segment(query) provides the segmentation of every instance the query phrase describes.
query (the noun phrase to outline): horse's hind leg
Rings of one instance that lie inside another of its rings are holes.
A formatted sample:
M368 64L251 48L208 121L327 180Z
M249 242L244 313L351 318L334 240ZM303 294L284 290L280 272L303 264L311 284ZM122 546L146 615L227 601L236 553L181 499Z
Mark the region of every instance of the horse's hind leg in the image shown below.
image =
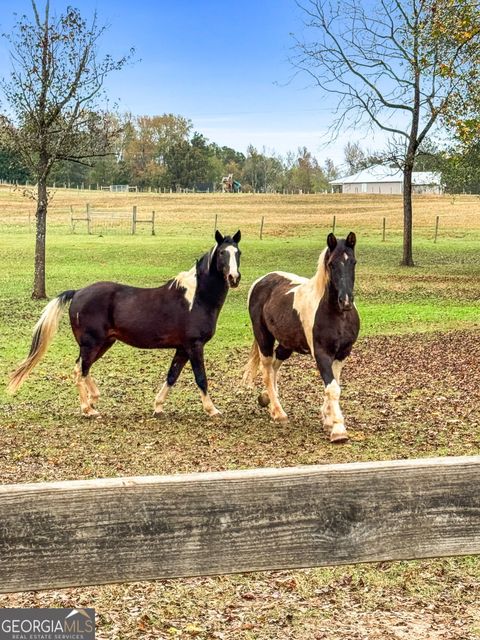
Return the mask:
M98 388L93 378L90 373L85 377L85 382L87 386L88 393L91 406L94 408L100 397L100 393ZM92 361L90 367L95 362L101 358L111 347L115 341L113 340L109 340L103 344L96 354L94 360Z
M273 358L272 364L273 374L273 381L275 392L279 398L278 385L278 378L279 370L284 361L288 359L291 355L292 351L288 349L279 344L275 350L275 354ZM263 391L260 395L258 400L260 405L265 407L269 405L270 401L269 395L267 391Z
M260 405L265 406L269 405L272 418L279 421L287 419L287 415L281 405L278 397L277 382L276 383L278 369L282 362L276 362L276 356L274 356L274 348L275 338L259 318L257 321L252 318L254 335L258 345L263 379L266 390L261 393L258 399Z
M90 374L85 378L85 382L87 386L87 389L91 406L94 408L100 397L100 393L98 388L92 376Z
M157 395L154 404L154 413L155 415L163 413L163 407L170 390L176 382L180 374L189 358L186 352L182 349L177 349L168 372L166 381Z
M79 356L74 369L74 380L78 390L79 394L81 410L83 416L93 417L99 415L99 413L94 407L91 401L87 377L82 374L82 358Z
M98 400L100 395L97 387L89 372L92 365L96 361L113 345L114 341L109 341L100 343L92 341L87 341L83 340L80 345L80 354L75 367L75 382L79 392L82 415L90 417L98 416L99 412L95 408L95 404Z

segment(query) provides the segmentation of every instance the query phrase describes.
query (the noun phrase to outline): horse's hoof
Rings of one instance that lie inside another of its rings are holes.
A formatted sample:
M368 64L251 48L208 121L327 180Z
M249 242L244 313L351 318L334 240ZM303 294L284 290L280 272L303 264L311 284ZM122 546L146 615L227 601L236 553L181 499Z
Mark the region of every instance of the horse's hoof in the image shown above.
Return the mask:
M330 434L330 442L334 444L338 444L345 443L349 441L349 437L346 431L343 432L333 433Z
M272 419L276 422L283 423L287 423L289 419L287 414L282 414L278 415L272 415Z
M91 411L86 412L82 412L82 417L89 419L93 418L97 418L101 417L101 413L94 409L89 410Z
M265 407L264 408L268 406L270 402L269 397L267 392L262 392L258 397L258 403L261 407Z
M222 412L217 409L215 409L215 411L208 413L208 416L213 419L216 419L221 417L222 416Z
M155 419L160 419L164 417L164 415L165 415L163 410L159 411L154 411L152 417L157 418Z

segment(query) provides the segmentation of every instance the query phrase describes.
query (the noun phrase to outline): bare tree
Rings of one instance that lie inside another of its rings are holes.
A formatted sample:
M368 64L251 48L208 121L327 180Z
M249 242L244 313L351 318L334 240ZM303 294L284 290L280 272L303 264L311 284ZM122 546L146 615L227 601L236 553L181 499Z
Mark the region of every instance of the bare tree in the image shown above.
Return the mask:
M345 161L347 165L347 169L350 174L353 174L362 169L366 167L366 157L365 153L358 142L348 142L344 148L344 155Z
M60 160L90 165L92 158L109 154L118 129L118 121L100 106L104 81L108 74L123 67L131 55L115 60L109 55L100 60L97 54L97 45L106 28L98 26L96 13L89 25L76 8L68 7L65 13L57 17L50 15L50 4L47 0L42 16L36 0L31 0L33 15L32 20L25 16L20 17L13 32L6 36L10 43L12 67L9 81L2 81L2 87L7 105L7 115L2 117L1 126L3 137L20 155L36 179L36 238L34 272L33 298L46 298L45 275L45 251L47 210L49 197L47 181L54 164Z
M336 116L331 132L334 136L345 126L378 128L388 133L390 137L386 158L397 165L403 172L404 237L402 265L413 266L412 229L412 174L416 156L421 145L437 123L454 124L460 128L454 114L460 104L462 113L472 115L472 87L477 85L480 78L480 11L478 0L377 0L367 3L350 0L306 0L297 3L307 16L307 26L314 34L314 42L297 41L298 55L294 62L297 67L309 73L319 87L338 98Z

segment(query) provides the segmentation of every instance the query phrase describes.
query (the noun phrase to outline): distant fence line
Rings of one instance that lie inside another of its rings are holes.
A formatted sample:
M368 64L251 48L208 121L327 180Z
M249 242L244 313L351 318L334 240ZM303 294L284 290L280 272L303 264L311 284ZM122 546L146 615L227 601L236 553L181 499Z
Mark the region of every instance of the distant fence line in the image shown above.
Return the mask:
M48 185L48 189L61 189L79 191L105 191L115 193L123 193L134 192L163 194L228 193L221 190L221 183L215 184L208 188L198 187L189 188L185 187L164 187L129 185L106 185L99 183L88 183L54 182ZM337 192L333 188L309 190L297 188L284 188L276 189L254 188L248 185L244 185L240 194L293 195L317 195L324 194L342 196L350 196L395 195L399 196L403 194L345 193ZM28 181L22 182L16 181L12 182L0 178L0 185L15 188L35 188L36 184ZM480 195L478 192L465 190L453 192L444 190L443 193L435 194L413 194L417 195L434 195L455 197L461 195Z
M150 214L144 214L144 217L138 217L137 204L129 210L94 210L88 202L83 213L77 213L71 204L69 212L69 225L71 232L75 234L102 235L113 233L124 235L136 235L140 227L148 226L152 236L156 236L156 228L157 218L155 210L151 210ZM33 234L35 218L30 214L23 216L16 216L5 225L15 228L27 227L29 232ZM441 216L436 214L429 225L422 225L422 229L431 228L433 243L436 244L441 232ZM250 221L248 226L258 228L258 237L261 241L264 237L268 218L263 214L257 222ZM382 242L386 242L389 230L388 223L388 218L383 216L378 231ZM337 216L333 215L331 219L331 227L332 233L336 233L337 221ZM218 229L219 217L216 212L212 218L214 232ZM390 235L401 233L401 228L390 229ZM273 235L275 230L274 224L270 223L269 228ZM202 223L208 224L208 219L202 219ZM0 228L5 221L0 219ZM66 226L65 221L59 226ZM373 234L376 228L372 227Z
M131 211L92 210L91 205L87 202L85 213L81 216L74 213L73 206L70 206L70 221L72 233L76 233L77 223L85 223L84 229L86 229L87 234L98 233L98 227L105 231L109 228L120 227L125 226L126 221L126 227L132 235L136 234L138 225L147 225L151 227L151 235L155 236L155 210L151 211L150 217L139 218L136 205L133 206Z
M87 183L73 184L66 182L59 183L55 182L48 185L48 189L61 189L81 191L105 191L115 193L122 193L135 192L165 194L220 193L227 193L221 191L220 185L204 188L160 187L129 185L105 185L98 183ZM282 195L305 195L332 194L333 190L314 190L292 189L266 190L264 189L255 189L247 187L243 189L241 193L246 194L265 194L269 195L273 194ZM28 188L33 189L36 185L27 181L25 183L17 182L11 182L0 179L0 186L6 186L14 188Z

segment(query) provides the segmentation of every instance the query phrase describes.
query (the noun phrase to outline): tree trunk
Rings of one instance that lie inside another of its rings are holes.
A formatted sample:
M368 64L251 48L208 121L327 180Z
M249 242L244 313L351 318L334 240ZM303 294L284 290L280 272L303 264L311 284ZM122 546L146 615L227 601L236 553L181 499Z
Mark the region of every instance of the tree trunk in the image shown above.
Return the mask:
M45 272L46 238L47 197L47 189L46 178L41 177L38 182L38 195L36 217L36 237L34 267L34 279L32 297L34 299L46 299Z
M412 196L412 181L413 165L405 165L403 172L403 197L404 219L403 250L403 258L401 264L403 266L414 266L413 257L413 246L412 237L413 219Z

